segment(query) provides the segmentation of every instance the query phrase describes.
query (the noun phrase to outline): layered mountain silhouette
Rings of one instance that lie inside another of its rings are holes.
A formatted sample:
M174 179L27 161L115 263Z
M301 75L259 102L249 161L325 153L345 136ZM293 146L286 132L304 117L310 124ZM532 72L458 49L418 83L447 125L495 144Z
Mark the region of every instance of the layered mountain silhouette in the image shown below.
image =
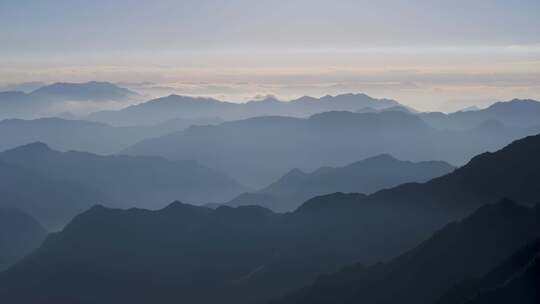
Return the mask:
M531 127L537 127L540 120L540 102L528 99L516 99L506 102L497 102L485 109L479 109L464 111L463 110L448 114L438 112L422 113L418 113L421 118L434 127L442 129L467 129L476 127L487 121L497 121L505 125L524 128Z
M194 118L217 117L226 120L244 119L259 116L284 116L303 117L327 111L355 111L367 107L377 110L399 105L397 101L386 99L376 99L363 94L345 94L334 96L329 95L319 98L306 96L286 102L270 97L245 103L238 103L226 102L208 98L172 95L155 99L116 111L103 111L94 113L88 116L89 120L119 125L153 124L175 118Z
M203 203L228 197L232 198L245 189L235 181L221 173L198 164L192 161L170 161L157 157L101 156L85 152L61 152L50 149L45 143L34 143L0 153L0 161L37 172L43 176L60 181L67 181L96 190L104 195L107 200L100 202L119 206L143 206L149 208L158 208L175 199L181 199L196 203ZM94 200L92 204L101 203Z
M435 301L454 285L470 277L482 276L518 249L539 236L540 213L538 207L525 207L506 200L494 205L484 206L506 196L530 205L540 196L536 181L540 179L540 134L519 140L499 151L480 155L463 167L426 183L410 183L369 195L336 193L311 199L292 213L276 214L264 208L253 206L233 208L224 206L213 209L188 205L176 202L161 210L151 211L138 209L120 210L96 206L76 218L61 232L51 235L40 249L24 260L0 275L0 300L21 303L52 302L146 303L150 301L164 303L261 303L307 285L321 274L334 272L346 265L370 265L379 261L389 261L371 266L355 266L331 276L317 280L314 288L303 289L288 300L300 301L317 292L315 300L335 302L341 300L357 299L356 295L367 295L361 301L381 303L377 299L410 303ZM450 221L463 218L479 207L478 211L457 223L446 225ZM445 225L426 242L418 244ZM397 258L391 258L409 250Z
M17 209L7 208L0 208L0 271L4 270L22 258L41 245L46 236L46 231L35 219Z
M350 266L334 274L321 277L310 286L288 296L276 303L402 303L434 303L450 288L463 280L484 275L519 249L540 236L540 207L530 208L518 205L512 201L504 200L496 204L484 206L462 221L451 223L415 248L388 262L380 263L367 267L360 265ZM534 255L528 254L527 259L534 265L521 265L530 269L525 269L523 273L519 273L514 265L510 262L517 277L513 280L521 280L520 276L530 276L538 266L534 256L538 254L537 247ZM529 287L528 295L514 294L505 301L484 303L510 303L531 294L530 283L515 282L521 289ZM486 294L468 303L483 303ZM504 264L502 271L506 272L506 278L510 278L508 265ZM536 273L536 282L538 282L538 273ZM450 303L461 303L456 300Z
M53 115L69 110L71 106L78 102L107 102L111 101L120 102L124 101L137 100L141 98L137 93L124 88L119 87L111 83L94 81L83 83L56 83L38 88L28 93L17 91L0 92L0 119L13 118L23 118L27 119Z
M221 122L216 119L202 119L198 120L182 119L174 119L157 125L128 127L113 127L106 124L77 120L69 120L57 118L42 118L33 120L11 119L0 121L0 150L5 150L38 141L47 143L56 149L64 151L71 150L76 150L102 154L113 154L142 140L155 137L182 130L193 125L205 125Z
M253 188L261 188L276 180L292 168L298 168L304 171L312 171L324 166L343 166L361 159L385 153L390 154L399 159L418 161L433 159L441 160L458 165L463 164L475 155L487 151L494 151L518 138L540 132L540 128L515 128L502 125L486 123L467 131L457 130L439 130L430 126L415 114L398 111L385 111L376 113L328 112L314 115L306 119L286 117L260 117L237 121L228 122L215 126L194 127L162 137L143 141L121 152L133 155L157 155L172 159L193 159L227 173L243 183Z
M349 193L353 192L369 194L385 188L390 188L408 182L425 182L431 179L451 172L455 168L445 162L437 161L430 161L414 163L407 161L401 161L387 154L383 154L337 168L323 167L309 174L295 168L267 187L252 193L244 193L225 204L230 206L253 205L259 205L278 212L291 211L295 209L310 198L320 195L338 192Z

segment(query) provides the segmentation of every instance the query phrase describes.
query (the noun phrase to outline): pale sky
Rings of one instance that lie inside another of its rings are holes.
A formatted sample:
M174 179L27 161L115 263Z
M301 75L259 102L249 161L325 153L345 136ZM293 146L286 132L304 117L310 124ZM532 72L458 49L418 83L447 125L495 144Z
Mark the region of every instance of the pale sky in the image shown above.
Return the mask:
M307 95L317 96L350 92L362 92L378 97L392 98L422 110L449 110L514 98L540 98L540 0L520 1L435 1L411 0L407 1L297 0L251 1L245 0L195 1L12 0L0 0L0 85L37 81L43 82L100 80L119 83L152 96L171 94L203 95L239 102L261 95L271 94L286 99Z

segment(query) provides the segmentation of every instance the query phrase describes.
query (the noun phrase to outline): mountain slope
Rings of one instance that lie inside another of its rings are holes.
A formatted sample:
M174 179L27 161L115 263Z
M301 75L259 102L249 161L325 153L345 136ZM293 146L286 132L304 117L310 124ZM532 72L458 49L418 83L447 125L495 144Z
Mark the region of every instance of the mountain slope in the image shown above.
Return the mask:
M350 266L335 274L320 277L313 285L299 291L275 303L389 303L433 303L449 288L464 279L485 274L521 247L540 236L540 207L530 208L520 206L510 201L505 200L496 204L482 207L470 216L457 223L451 223L415 248L388 262L376 264L367 268L363 266Z
M33 218L16 209L12 209L0 208L0 271L1 271L12 265L20 259L31 252L34 249L40 246L41 242L45 239L46 233L45 229Z
M515 277L509 278L508 282L492 290L483 292L467 303L472 304L494 304L511 303L534 304L540 302L540 292L538 286L540 286L540 275L539 254L538 250L535 257L531 259L527 265L520 272L516 273Z
M540 286L540 269L538 264L540 256L540 238L536 240L513 254L507 259L482 277L468 279L458 284L437 301L437 304L441 304L482 303L538 303L540 299L540 291L537 286Z
M356 192L370 194L381 189L394 187L400 184L411 182L425 182L431 179L451 172L455 168L444 162L433 161L416 163L398 160L389 155L379 155L338 168L324 167L310 173L305 173L297 169L292 170L278 180L267 187L250 194L243 194L225 204L232 206L237 206L249 204L256 204L279 212L286 211L291 211L310 198L320 195L338 192Z
M481 109L473 111L460 111L448 114L436 112L428 113L420 113L419 116L431 125L438 128L461 129L466 129L476 127L484 122L492 120L497 121L505 125L525 128L538 126L540 119L540 102L528 99L515 99L507 102L498 102L485 109Z

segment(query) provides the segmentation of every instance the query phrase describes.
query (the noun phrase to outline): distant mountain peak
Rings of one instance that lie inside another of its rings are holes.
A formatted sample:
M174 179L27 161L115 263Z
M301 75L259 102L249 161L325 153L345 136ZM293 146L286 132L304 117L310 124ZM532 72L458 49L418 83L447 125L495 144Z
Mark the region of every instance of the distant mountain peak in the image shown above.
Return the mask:
M140 95L139 94L126 88L121 87L109 82L90 81L90 82L79 83L63 82L58 82L38 88L30 93L30 95L65 99L72 100L91 100L95 101L108 100L114 100L134 98Z
M192 205L187 204L180 202L182 201L176 200L174 201L162 209L163 210L171 210L175 209L184 208Z
M7 153L30 153L28 152L37 153L49 152L53 151L46 143L40 142L34 142L32 143L31 143L14 148L4 152Z
M507 101L500 101L493 104L486 109L504 108L514 106L540 106L540 102L532 99L518 99L517 98Z
M400 161L388 153L383 153L381 154L367 158L359 162L391 162Z
M302 177L306 175L307 174L298 168L294 168L285 174L282 178L287 179L291 178L295 178Z
M262 97L248 102L249 103L280 103L283 102L279 100L276 96L272 95L267 95Z

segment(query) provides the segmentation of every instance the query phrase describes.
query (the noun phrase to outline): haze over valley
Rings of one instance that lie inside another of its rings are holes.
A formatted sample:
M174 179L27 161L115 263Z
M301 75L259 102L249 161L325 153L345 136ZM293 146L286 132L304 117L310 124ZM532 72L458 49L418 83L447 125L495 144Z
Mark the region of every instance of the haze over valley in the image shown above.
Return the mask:
M0 303L35 304L115 304L119 303L260 304L540 304L540 1L442 1L405 0L360 1L337 0L252 1L242 0L72 1L5 0L0 2L0 226Z

